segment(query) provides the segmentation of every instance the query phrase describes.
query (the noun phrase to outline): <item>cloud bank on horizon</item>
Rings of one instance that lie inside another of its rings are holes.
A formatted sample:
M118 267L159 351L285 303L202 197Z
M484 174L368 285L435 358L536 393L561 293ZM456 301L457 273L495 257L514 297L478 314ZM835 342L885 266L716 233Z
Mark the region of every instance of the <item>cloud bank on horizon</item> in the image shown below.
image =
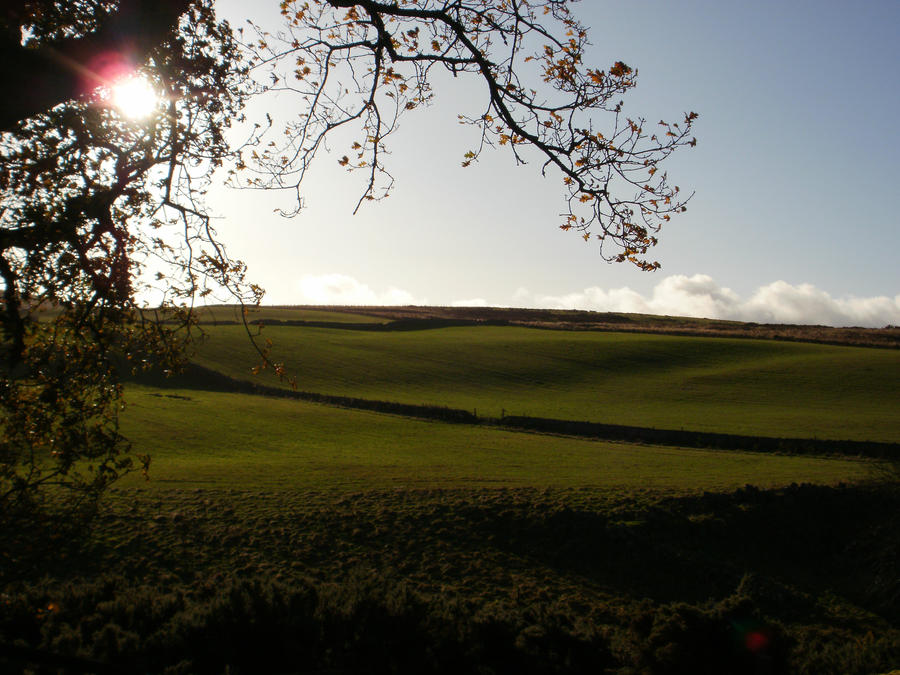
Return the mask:
M547 295L520 288L510 301L490 302L483 298L468 298L445 303L432 303L407 291L392 287L380 293L352 277L340 274L306 275L296 283L297 295L289 301L296 304L339 305L418 305L441 304L456 306L506 306L555 309L571 309L723 319L762 323L806 324L877 327L900 324L900 297L836 298L810 284L793 285L779 280L761 287L747 298L742 298L729 288L721 286L711 277L703 274L670 276L661 280L647 297L628 287L609 289L592 287L564 295Z
M299 298L289 300L290 304L339 305L422 305L428 303L422 300L418 300L409 292L392 287L385 291L379 293L352 277L341 274L327 274L323 275L306 275L297 282L296 287Z

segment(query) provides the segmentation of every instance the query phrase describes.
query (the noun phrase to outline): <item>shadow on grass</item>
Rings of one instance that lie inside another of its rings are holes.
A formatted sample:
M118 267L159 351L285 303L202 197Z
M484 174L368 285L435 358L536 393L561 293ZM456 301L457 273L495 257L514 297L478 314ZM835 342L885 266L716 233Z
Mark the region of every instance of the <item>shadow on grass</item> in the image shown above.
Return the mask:
M733 493L666 499L646 509L618 509L606 512L564 507L550 512L539 509L507 509L494 518L471 519L473 539L488 541L490 545L562 573L575 573L612 592L667 602L699 602L729 593L746 574L766 579L771 611L785 618L806 615L811 609L803 595L815 597L830 591L848 597L865 609L895 622L900 620L900 497L897 490L854 487L835 488L807 485L765 491L750 486Z

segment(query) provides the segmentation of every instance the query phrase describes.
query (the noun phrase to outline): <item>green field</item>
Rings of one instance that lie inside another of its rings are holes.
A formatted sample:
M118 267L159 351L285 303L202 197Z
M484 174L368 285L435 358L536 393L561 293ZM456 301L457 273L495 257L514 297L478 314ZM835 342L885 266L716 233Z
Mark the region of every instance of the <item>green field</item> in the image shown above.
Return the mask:
M247 322L264 321L301 321L358 324L374 324L385 323L386 319L355 313L302 308L261 306L263 307L247 307ZM241 322L241 311L239 307L227 305L213 306L199 307L196 311L196 317L201 323L216 322Z
M127 383L120 429L138 452L152 455L148 480L133 472L113 486L88 529L59 515L0 532L0 671L39 672L40 658L75 657L84 673L112 665L122 673L462 673L606 673L611 674L742 673L865 675L887 672L900 658L897 564L900 496L894 486L871 480L882 465L872 460L643 445L515 431L487 424L452 424L271 396L213 390L224 383L196 369L174 379ZM269 325L263 332L304 391L475 410L483 417L511 414L756 435L898 440L898 351L768 341L475 326L398 332ZM248 373L257 360L230 308L215 308L206 315L208 340L199 346L198 363L236 378L272 385L274 380ZM261 312L270 320L364 322L365 317L277 308ZM7 645L35 650L17 657Z
M574 332L508 327L460 327L398 332L379 332L270 325L262 334L273 342L273 359L284 362L302 391L476 410L480 416L523 415L651 427L764 436L900 442L900 351L776 341L620 333ZM209 338L196 354L197 363L236 377L271 385L273 380L249 374L256 361L243 329L236 326L209 327Z
M870 461L686 449L605 442L410 419L392 415L344 409L299 401L240 394L130 387L126 397L128 405L122 417L123 431L134 443L137 451L152 454L150 487L232 487L244 489L298 489L337 490L508 487L678 491L730 490L750 483L764 488L804 481L828 484L859 481L871 472ZM124 485L140 484L140 478L132 475Z

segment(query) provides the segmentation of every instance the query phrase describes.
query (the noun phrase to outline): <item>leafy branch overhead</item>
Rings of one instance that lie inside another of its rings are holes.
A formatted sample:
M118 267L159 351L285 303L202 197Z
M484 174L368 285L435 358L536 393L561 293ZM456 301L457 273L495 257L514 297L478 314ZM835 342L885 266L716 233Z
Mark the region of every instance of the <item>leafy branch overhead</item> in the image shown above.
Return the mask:
M171 23L144 57L141 74L160 96L145 120L131 120L110 104L110 80L69 97L78 87L40 92L29 100L27 113L0 133L0 420L0 512L7 513L37 497L44 485L63 486L85 501L133 465L118 427L123 376L155 366L171 370L184 363L195 320L191 310L195 300L227 288L240 299L257 301L262 293L244 281L244 264L229 258L217 240L202 201L215 169L231 155L225 136L230 120L241 117L244 66L228 25L216 21L210 1L194 2L182 16L168 15ZM136 0L120 4L86 1L69 3L26 3L28 12L7 12L3 35L29 36L23 52L70 54L91 45L102 50L128 40L122 35L123 13L150 4ZM81 86L85 68L55 66ZM25 73L34 63L25 57L16 62ZM38 59L37 77L53 69ZM98 61L86 52L82 53L87 64Z
M238 172L252 167L254 175L237 174L236 182L250 187L288 189L298 196L294 214L301 208L300 186L312 161L334 131L350 128L356 137L338 161L349 170L367 172L367 183L359 202L387 197L394 183L385 166L386 143L404 113L428 104L432 100L431 74L434 67L478 78L485 88L480 114L458 116L461 122L478 129L478 142L460 158L464 167L478 160L486 147L501 146L510 150L518 164L537 154L545 174L549 170L562 180L566 204L560 227L600 241L602 255L608 260L629 261L648 271L660 266L646 258L662 225L684 210L689 197L671 183L661 164L679 147L696 145L691 129L698 116L693 111L674 122L649 123L644 119L625 116L621 96L636 85L638 71L619 60L606 67L591 68L583 63L588 44L588 30L575 19L568 0L403 0L396 2L337 0L285 0L281 5L285 29L273 35L258 28L248 43L265 88L298 96L297 116L284 124L282 137L269 141L263 128L249 157L238 165Z
M0 14L0 80L4 85L5 98L0 110L0 131L12 131L21 120L40 114L65 101L83 97L102 85L112 70L140 67L167 37L193 3L189 0L72 0L63 3L45 0L4 0Z
M368 179L359 204L387 196L394 182L385 167L386 144L402 115L431 102L433 74L444 71L481 83L484 94L477 110L458 119L475 130L476 141L460 158L467 167L492 145L510 151L518 164L537 157L545 173L562 180L566 204L560 227L599 239L603 257L656 269L647 256L662 225L686 206L678 186L671 186L661 164L676 148L693 144L694 112L675 122L654 124L624 115L620 97L636 84L637 71L619 60L599 68L586 67L587 32L570 11L573 0L285 0L280 6L284 27L272 36L256 27L241 37L215 16L213 0L8 0L0 8L0 77L7 99L0 112L0 521L18 505L27 510L48 485L64 486L89 503L107 484L133 466L118 427L123 376L156 366L169 372L183 364L196 333L195 301L260 302L262 289L246 281L244 264L226 254L203 200L219 169L230 168L234 183L255 188L287 189L297 196L307 170L329 138L345 146L338 163ZM266 115L243 145L235 146L229 126L242 121L248 96L294 95L297 115L283 124ZM138 74L154 92L145 117L136 120L114 102L118 79ZM264 366L285 380L285 370L250 327L245 313L242 318Z

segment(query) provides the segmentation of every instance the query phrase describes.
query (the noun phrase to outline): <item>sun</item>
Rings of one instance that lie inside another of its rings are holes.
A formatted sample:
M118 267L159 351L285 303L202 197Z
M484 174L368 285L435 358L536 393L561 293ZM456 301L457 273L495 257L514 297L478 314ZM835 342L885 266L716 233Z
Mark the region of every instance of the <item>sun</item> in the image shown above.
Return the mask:
M144 119L152 115L160 103L160 97L146 78L139 76L131 76L121 79L111 87L111 102L125 117L135 120Z

